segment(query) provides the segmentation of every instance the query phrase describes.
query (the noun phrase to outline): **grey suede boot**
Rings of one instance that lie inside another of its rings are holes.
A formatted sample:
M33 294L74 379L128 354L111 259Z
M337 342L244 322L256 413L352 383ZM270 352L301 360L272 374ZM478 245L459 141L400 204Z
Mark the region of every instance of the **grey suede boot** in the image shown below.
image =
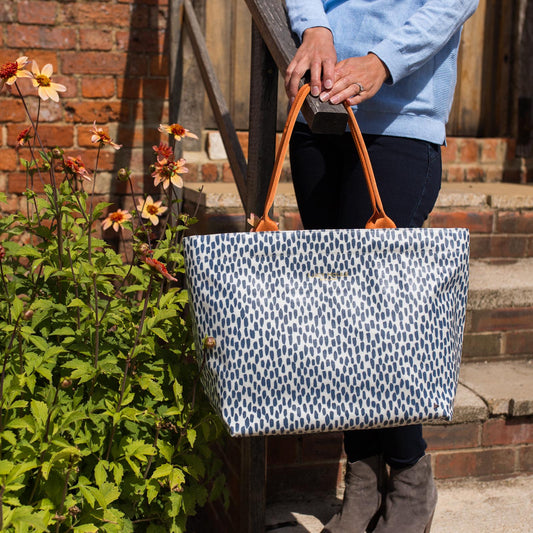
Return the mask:
M431 459L429 455L425 455L413 466L401 469L390 468L389 484L383 513L379 520L374 533L429 533L430 527L437 501L437 490L433 478L431 466Z
M341 511L332 518L324 527L321 533L364 533L368 525L378 510L381 504L381 496L380 489L385 470L385 464L381 456L376 455L353 463L347 462L345 480L345 486L344 497Z

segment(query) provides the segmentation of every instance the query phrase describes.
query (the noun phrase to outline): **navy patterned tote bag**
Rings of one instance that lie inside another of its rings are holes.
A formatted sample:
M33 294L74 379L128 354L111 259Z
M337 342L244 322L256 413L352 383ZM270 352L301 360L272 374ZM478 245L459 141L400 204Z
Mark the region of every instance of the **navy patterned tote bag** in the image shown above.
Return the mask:
M452 417L461 354L468 285L469 234L467 229L400 229L385 215L362 135L348 106L349 123L365 172L374 212L365 229L280 231L269 216L292 128L309 88L305 85L292 105L279 149L263 216L253 232L190 236L184 239L187 278L195 326L195 338L204 389L232 436L304 433L402 425Z

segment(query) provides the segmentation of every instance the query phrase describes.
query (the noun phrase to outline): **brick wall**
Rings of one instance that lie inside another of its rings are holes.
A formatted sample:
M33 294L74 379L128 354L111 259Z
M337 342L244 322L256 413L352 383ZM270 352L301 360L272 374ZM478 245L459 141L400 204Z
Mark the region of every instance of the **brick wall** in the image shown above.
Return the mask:
M67 155L80 156L89 169L95 164L95 146L91 144L89 130L94 122L108 129L112 138L124 146L121 151L104 150L98 167L102 170L97 188L102 196L116 195L124 192L112 178L120 167L133 168L137 190L150 186L148 167L153 160L152 145L159 142L161 136L157 130L159 124L168 121L167 0L110 0L103 2L91 0L20 0L2 3L0 7L0 64L11 61L22 55L35 59L41 68L50 62L54 70L52 81L65 85L68 91L60 94L59 102L42 102L39 129L45 145L63 147ZM21 171L13 147L19 132L29 124L21 100L4 92L0 93L0 190L9 193L9 211L19 208L19 194L26 186L26 177ZM38 99L28 80L21 79L19 84L31 110L36 111Z

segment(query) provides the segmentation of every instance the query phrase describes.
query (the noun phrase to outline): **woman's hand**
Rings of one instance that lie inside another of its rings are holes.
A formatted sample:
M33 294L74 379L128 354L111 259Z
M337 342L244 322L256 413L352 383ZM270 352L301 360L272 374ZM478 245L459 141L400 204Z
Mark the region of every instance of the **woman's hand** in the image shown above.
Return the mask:
M334 105L346 100L350 106L356 105L374 96L378 91L384 82L390 75L387 67L375 54L369 53L368 55L360 57L352 57L339 62L335 67L335 74L333 87L329 90L323 90L320 94L320 99L325 102L329 101Z
M299 82L309 69L311 72L311 95L317 96L333 88L334 76L334 70L337 59L336 53L333 42L333 37L329 29L322 27L314 27L306 29L303 35L302 43L287 69L285 79L285 85L287 94L291 102L297 94Z

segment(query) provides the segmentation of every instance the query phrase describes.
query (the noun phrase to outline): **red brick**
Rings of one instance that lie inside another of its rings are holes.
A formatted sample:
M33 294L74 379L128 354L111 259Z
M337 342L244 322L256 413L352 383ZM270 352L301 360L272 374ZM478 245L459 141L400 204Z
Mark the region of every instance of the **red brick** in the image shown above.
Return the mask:
M26 113L22 101L18 99L11 97L6 98L1 98L0 103L0 122L23 122L26 118Z
M473 448L479 445L481 424L477 423L470 423L466 424L430 425L424 426L424 437L428 444L428 450L449 450L465 448Z
M463 347L462 356L465 358L485 358L493 356L497 356L502 354L502 335L499 333L483 333L479 334L465 333L463 340Z
M100 2L93 1L85 3L78 2L65 8L67 18L71 21L82 25L100 27L104 26L119 27L129 26L131 22L131 17L132 9L127 5L116 4L109 2Z
M152 29L133 29L130 31L120 31L116 33L116 45L118 50L130 53L139 52L155 53L163 52L165 35Z
M513 355L533 355L533 331L529 330L529 331L512 332L506 333L504 338L505 346L505 353ZM530 325L533 329L533 324Z
M519 467L520 472L533 472L533 446L523 446L518 449L518 453Z
M515 472L516 456L516 450L513 448L494 448L482 450L475 455L475 475L481 477L491 477L505 475L510 475Z
M458 166L452 165L450 166L445 166L443 172L444 180L450 182L464 182L465 178L464 166Z
M267 445L267 465L288 465L297 463L299 460L299 444L298 437L294 436L273 436L268 438Z
M159 101L168 99L168 80L163 78L154 78L141 80L137 78L119 80L118 86L118 98L127 98L148 100L153 99Z
M28 1L20 0L17 2L18 16L18 21L23 24L44 24L51 25L55 23L56 17L57 3L50 1L36 1L32 0Z
M8 181L8 193L21 193L25 191L30 185L28 181L28 178L25 173L19 173L13 172L9 174ZM46 174L42 174L43 181L41 181L37 175L34 179L33 186L31 186L32 190L38 193L43 192L44 188L44 183L49 183L50 181L49 175L45 173Z
M0 171L12 171L18 169L18 158L16 153L13 148L0 148Z
M40 138L44 146L50 148L54 147L67 148L73 146L74 136L74 130L73 126L68 126L48 124L41 124L38 128Z
M123 53L107 52L96 52L89 51L85 52L66 52L60 53L60 57L62 64L62 74L94 74L98 75L111 74L121 74L125 71L128 59L127 54Z
M502 160L504 142L499 138L485 138L480 140L481 148L481 162L497 162Z
M453 163L457 161L458 148L456 139L452 138L448 138L446 146L442 146L441 151L443 164L449 164Z
M198 164L194 163L187 163L188 172L184 174L183 173L182 179L183 177L184 182L198 182L199 180L199 173Z
M481 182L485 181L485 177L486 175L484 167L474 166L476 167L470 167L465 169L465 181L470 182Z
M33 26L21 25L10 25L7 29L7 39L11 46L22 49L30 47L37 48L47 48L65 50L75 48L76 44L76 31L70 28Z
M225 182L233 182L234 180L234 176L229 163L223 163L222 172L222 181Z
M506 159L507 161L511 161L515 159L516 157L516 139L511 138L507 138L505 139L506 147L505 151Z
M471 332L494 331L506 331L516 329L529 329L533 323L533 307L517 307L515 308L504 308L484 310L475 310L471 311L471 315L470 322Z
M16 2L2 2L0 5L0 22L5 23L5 22L10 23L14 22L15 18L15 14ZM2 58L2 64L4 61Z
M26 199L18 194L9 194L6 201L0 204L0 213L15 213L21 211L24 207L25 209Z
M303 229L303 226L299 212L285 212L283 215L283 223L282 221L283 230L299 230Z
M496 231L500 233L533 233L533 211L502 211L497 214L496 223Z
M479 157L479 148L478 143L476 139L468 138L464 138L458 141L459 147L460 161L463 163L473 163L478 161Z
M202 165L201 169L202 173L202 180L206 182L212 182L217 181L218 177L218 166L211 163L207 163Z
M533 417L519 417L515 419L496 418L488 420L483 424L482 433L482 446L496 446L518 444L533 444Z
M83 102L70 102L65 108L66 114L65 119L67 122L86 123L91 123L96 120L97 124L122 121L126 122L129 117L129 109L124 109L120 102L81 101Z
M435 210L430 214L429 221L432 227L446 227L450 228L457 227L467 227L471 232L480 233L488 233L492 232L494 214L489 211L443 211Z
M99 77L95 78L82 78L82 97L87 98L111 98L115 93L115 80L111 77Z
M527 257L530 249L528 244L528 240L524 237L514 236L506 235L508 236L496 235L490 236L473 234L470 238L470 254L471 258L514 258Z
M441 453L437 454L434 459L434 472L435 478L440 479L456 478L473 476L476 470L475 457L475 452L471 451L472 452L463 452Z
M111 29L103 29L101 30L93 28L88 29L80 28L79 33L81 50L111 50L113 47L113 34Z

